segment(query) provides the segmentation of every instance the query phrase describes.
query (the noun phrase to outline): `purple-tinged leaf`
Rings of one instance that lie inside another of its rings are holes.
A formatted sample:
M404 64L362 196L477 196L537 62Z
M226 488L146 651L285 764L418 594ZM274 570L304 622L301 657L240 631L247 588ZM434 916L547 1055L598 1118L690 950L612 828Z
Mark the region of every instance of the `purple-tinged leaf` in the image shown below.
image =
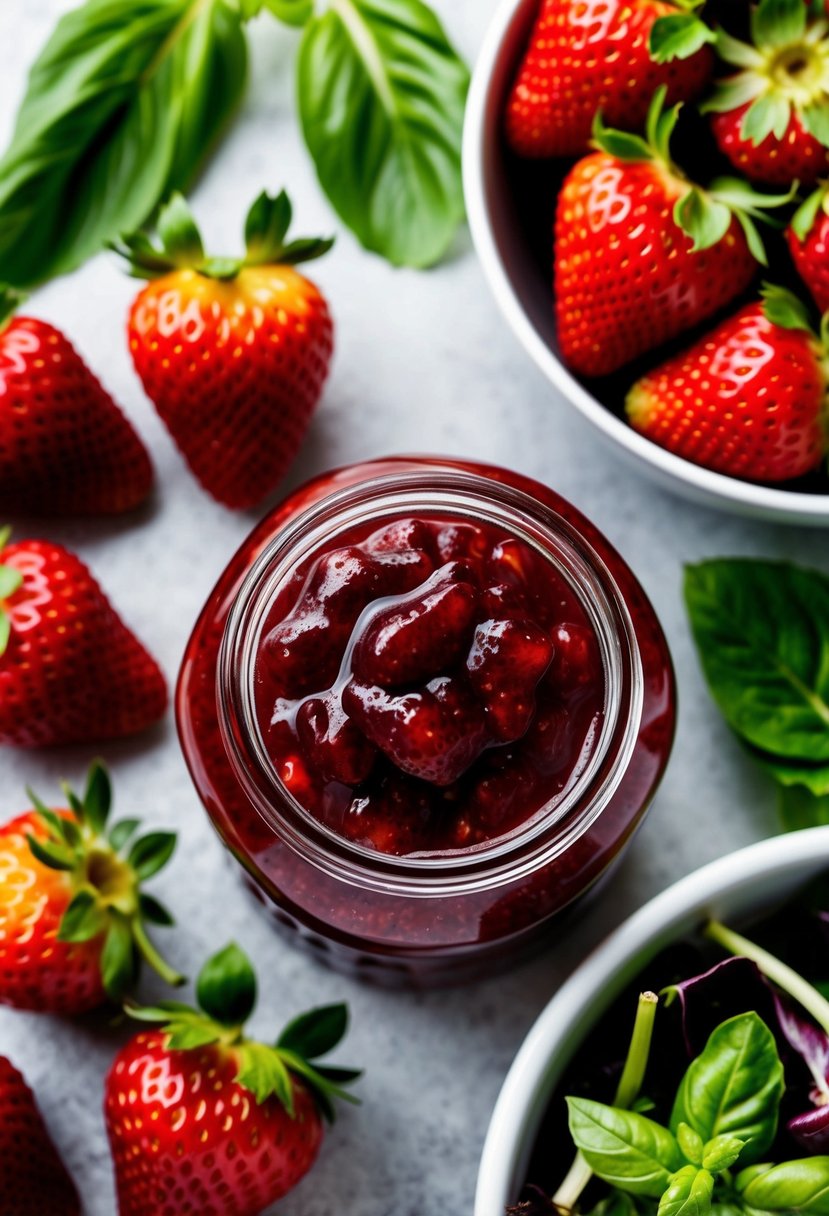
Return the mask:
M822 1105L814 1108L792 1118L787 1125L787 1130L797 1143L810 1155L823 1155L829 1153L829 1105Z
M696 1057L703 1049L712 1031L722 1022L735 1015L753 1010L773 1029L776 1023L776 1009L771 989L754 963L744 957L730 957L712 967L707 971L672 985L664 990L667 1005L678 999L681 1009L683 1034L689 1057Z

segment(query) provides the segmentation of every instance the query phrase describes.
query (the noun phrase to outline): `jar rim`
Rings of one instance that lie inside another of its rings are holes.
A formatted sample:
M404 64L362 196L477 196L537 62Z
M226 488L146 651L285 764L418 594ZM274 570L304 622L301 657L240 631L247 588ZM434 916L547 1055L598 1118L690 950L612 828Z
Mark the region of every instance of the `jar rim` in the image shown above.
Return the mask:
M633 623L626 601L606 563L584 536L555 508L506 483L468 470L432 466L424 470L387 473L335 491L293 516L263 549L243 578L225 624L218 657L216 693L219 729L229 762L253 806L281 841L320 869L353 885L418 897L509 883L552 861L584 835L608 805L627 768L639 733L644 699L642 663ZM586 765L563 795L551 800L510 832L467 849L400 856L382 853L341 836L307 811L282 782L267 753L254 704L254 667L261 633L275 592L295 564L358 523L416 514L463 517L501 524L552 562L567 579L589 617L600 645L605 678L605 709L601 733Z

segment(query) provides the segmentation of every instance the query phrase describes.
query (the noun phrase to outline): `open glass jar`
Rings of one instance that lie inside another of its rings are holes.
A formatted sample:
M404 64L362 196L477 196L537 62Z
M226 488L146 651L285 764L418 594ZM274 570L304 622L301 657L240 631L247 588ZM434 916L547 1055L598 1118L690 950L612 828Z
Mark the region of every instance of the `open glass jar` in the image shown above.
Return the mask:
M675 722L675 690L668 648L652 607L623 559L574 508L541 484L491 466L421 457L377 461L329 473L298 490L261 522L231 561L199 618L185 656L176 693L179 733L190 772L214 825L277 923L331 965L385 983L435 984L472 978L519 958L555 916L592 886L618 855L643 816L668 760Z

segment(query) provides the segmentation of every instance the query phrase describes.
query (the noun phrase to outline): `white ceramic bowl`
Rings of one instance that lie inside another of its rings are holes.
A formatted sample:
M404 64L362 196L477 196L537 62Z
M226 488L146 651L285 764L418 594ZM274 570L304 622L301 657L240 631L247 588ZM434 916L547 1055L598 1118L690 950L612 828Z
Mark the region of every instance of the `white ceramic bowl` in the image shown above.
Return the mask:
M650 901L616 930L572 975L538 1018L518 1053L501 1090L490 1123L479 1171L474 1216L504 1216L505 1206L517 1201L534 1139L550 1097L570 1057L618 994L656 954L672 941L683 936L712 916L727 921L741 918L785 897L829 865L829 827L818 827L766 840L719 859L687 876Z
M751 484L704 469L667 452L640 435L607 408L570 374L558 357L550 286L518 228L507 182L501 133L503 106L538 5L538 0L502 0L488 31L475 70L467 105L463 152L465 197L472 234L487 280L508 323L551 384L631 462L665 486L695 500L764 519L829 527L829 494L811 494Z

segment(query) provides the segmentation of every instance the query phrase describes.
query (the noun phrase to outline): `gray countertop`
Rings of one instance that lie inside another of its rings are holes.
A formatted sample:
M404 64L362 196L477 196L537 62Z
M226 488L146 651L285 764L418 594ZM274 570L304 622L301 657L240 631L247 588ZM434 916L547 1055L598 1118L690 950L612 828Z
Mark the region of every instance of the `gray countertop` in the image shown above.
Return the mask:
M601 899L545 955L504 977L460 990L411 995L372 990L327 972L274 937L235 885L184 768L171 719L149 737L103 749L115 780L117 811L180 830L181 850L152 888L174 908L180 927L163 939L173 961L192 974L208 952L235 937L258 965L262 994L253 1026L266 1036L297 1010L344 998L352 1010L352 1027L340 1057L367 1066L360 1107L344 1109L312 1173L278 1207L283 1216L434 1216L471 1211L477 1165L489 1115L508 1065L532 1021L566 975L606 932L643 901L703 862L776 831L773 790L743 758L714 709L701 679L681 603L681 565L705 556L755 554L829 566L824 534L757 524L696 507L653 488L614 457L529 364L499 316L464 232L449 262L430 274L393 270L340 232L335 251L311 272L330 298L337 325L337 357L325 396L289 484L329 467L386 453L427 450L500 462L551 484L592 518L633 565L661 615L675 658L682 700L674 758L647 823ZM173 681L193 621L216 578L255 520L253 514L233 515L211 501L191 479L141 390L128 358L122 320L135 287L110 257L100 257L73 276L43 288L28 308L65 329L134 421L151 450L161 486L153 506L132 522L19 522L19 535L45 535L76 549ZM242 113L193 196L209 240L220 251L236 249L246 206L262 188L290 187L300 231L337 230L298 135L292 104L294 34L262 19L251 29L254 46L252 83ZM95 1016L78 1023L0 1010L0 1048L26 1073L84 1197L86 1216L115 1216L114 1194L101 1110L102 1079L126 1032ZM6 141L28 64L68 0L4 0L0 14L0 143ZM94 749L31 753L6 750L0 758L0 821L26 809L26 783L49 801L64 776L79 783ZM495 0L437 0L436 5L458 45L473 59Z

